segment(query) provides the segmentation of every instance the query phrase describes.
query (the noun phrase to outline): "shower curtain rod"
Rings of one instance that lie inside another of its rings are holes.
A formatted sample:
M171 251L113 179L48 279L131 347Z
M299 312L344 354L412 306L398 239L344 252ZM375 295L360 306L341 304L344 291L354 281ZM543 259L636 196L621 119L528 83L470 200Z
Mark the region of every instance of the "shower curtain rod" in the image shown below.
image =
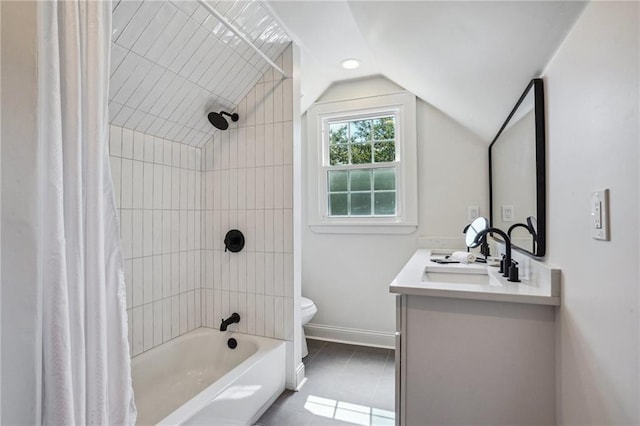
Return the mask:
M285 78L291 78L287 74L257 47L238 29L231 23L222 15L218 12L204 0L198 0L199 3L212 15L218 19L221 23L242 40L247 44L257 53L269 64L274 68Z

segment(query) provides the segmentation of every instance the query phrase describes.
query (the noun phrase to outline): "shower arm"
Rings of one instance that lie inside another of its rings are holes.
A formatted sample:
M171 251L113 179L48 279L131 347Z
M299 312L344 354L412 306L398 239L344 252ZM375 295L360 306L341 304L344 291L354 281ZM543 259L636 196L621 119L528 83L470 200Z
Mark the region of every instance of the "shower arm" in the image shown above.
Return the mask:
M205 0L198 0L199 3L212 15L221 23L248 45L266 61L270 65L274 68L285 78L292 78L288 75L265 54L257 47L238 29L222 15L218 12Z

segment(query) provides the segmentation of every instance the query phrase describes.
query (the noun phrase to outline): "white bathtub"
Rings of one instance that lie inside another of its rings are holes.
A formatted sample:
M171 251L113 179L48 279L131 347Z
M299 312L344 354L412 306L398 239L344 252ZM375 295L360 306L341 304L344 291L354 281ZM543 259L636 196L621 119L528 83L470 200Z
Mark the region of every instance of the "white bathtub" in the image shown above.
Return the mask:
M229 332L222 332L212 329L200 328L159 346L132 359L132 374L139 425L155 424L170 425L182 424L187 425L205 424L212 425L252 425L273 402L284 389L285 379L285 345L283 341ZM235 349L228 349L227 340L232 337L239 343Z

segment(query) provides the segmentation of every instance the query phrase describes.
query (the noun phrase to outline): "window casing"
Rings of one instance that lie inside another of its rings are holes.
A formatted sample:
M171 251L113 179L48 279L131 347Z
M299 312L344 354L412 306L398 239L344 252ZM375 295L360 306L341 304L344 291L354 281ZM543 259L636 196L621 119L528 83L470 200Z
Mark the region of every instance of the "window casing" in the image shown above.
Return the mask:
M417 228L417 171L415 109L415 97L407 92L350 100L314 104L308 111L308 172L309 190L308 199L310 227L316 232L325 233L411 233ZM383 126L385 120L393 126Z

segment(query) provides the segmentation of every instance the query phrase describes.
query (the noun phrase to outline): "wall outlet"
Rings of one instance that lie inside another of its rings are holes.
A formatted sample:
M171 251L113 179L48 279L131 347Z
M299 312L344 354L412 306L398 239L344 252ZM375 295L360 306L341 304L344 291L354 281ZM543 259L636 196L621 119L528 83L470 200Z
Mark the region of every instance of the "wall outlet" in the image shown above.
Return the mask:
M502 208L502 221L505 222L510 222L514 221L514 207L511 205L503 205Z
M480 216L480 213L479 206L468 206L468 222L471 222Z
M593 192L591 196L591 217L592 215L591 234L594 239L609 241L610 240L609 231L609 190L607 189L602 190Z

